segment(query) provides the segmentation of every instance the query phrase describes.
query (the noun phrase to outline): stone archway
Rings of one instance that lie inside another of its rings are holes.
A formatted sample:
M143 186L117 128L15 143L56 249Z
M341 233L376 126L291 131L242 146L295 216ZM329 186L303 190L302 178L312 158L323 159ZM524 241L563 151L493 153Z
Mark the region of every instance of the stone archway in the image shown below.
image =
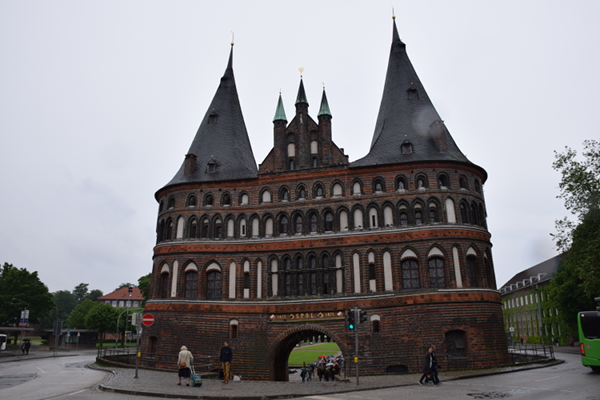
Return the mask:
M347 348L344 342L338 336L327 329L315 324L304 324L290 329L279 335L271 347L272 348L270 378L273 381L289 381L288 370L288 359L291 352L299 342L304 341L334 341L339 347L343 354L348 354Z

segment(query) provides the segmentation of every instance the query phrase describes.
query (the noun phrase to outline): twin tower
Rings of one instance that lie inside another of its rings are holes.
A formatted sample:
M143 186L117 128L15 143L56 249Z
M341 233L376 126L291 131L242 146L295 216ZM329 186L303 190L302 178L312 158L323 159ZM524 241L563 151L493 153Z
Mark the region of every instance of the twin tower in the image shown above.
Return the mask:
M429 98L408 57L394 22L391 49L382 99L369 152L353 163L332 140L332 116L324 90L316 120L312 118L301 80L293 116L289 122L280 96L273 121L274 145L264 161L257 167L242 115L233 72L233 47L223 77L178 173L155 196L159 206L150 298L145 311L154 314L155 324L143 330L143 366L169 369L180 346L186 344L201 365L212 362L226 339L234 350L235 370L247 379L287 381L287 359L297 342L335 341L347 360L360 356L362 373L375 374L421 371L421 358L429 344L436 344L440 361L447 369L468 369L502 365L508 362L500 299L496 286L483 190L487 175L484 169L470 162L457 146ZM346 329L345 311L357 307L367 312L367 321L359 326L360 352L354 355L354 332ZM346 365L346 373L353 373L354 365Z

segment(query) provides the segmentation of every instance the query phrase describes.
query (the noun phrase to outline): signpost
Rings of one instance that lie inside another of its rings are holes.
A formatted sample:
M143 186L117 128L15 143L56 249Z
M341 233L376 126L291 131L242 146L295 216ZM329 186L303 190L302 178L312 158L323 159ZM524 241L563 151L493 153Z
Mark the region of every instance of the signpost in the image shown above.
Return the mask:
M142 318L142 324L145 326L152 326L155 320L153 315L148 313L146 314L144 314Z

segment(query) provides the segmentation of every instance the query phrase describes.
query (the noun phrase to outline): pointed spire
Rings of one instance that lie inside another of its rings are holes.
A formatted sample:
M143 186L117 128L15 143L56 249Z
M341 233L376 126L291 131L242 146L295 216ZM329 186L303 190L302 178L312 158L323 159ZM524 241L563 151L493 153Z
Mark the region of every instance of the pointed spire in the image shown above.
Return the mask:
M296 104L304 103L308 105L308 103L304 88L302 77L301 76L300 85L297 97L295 104L298 105Z
M318 116L325 115L332 116L328 103L325 90L325 87L323 87L323 91L322 96L320 108L318 115Z
M287 124L287 120L282 100L281 94L280 92L278 102L275 115L273 121L273 122L278 121L285 121Z
M388 65L383 93L371 146L369 153L363 158L352 163L353 166L361 166L431 160L450 160L470 163L454 142L427 94L406 52L406 45L401 41L394 18L393 25L393 34ZM402 152L403 146L413 151Z
M175 176L167 185L195 182L248 179L258 177L258 171L243 117L236 86L233 68L233 41L226 69L211 103L199 127L188 152L188 158L195 155L196 169L185 168L185 162Z

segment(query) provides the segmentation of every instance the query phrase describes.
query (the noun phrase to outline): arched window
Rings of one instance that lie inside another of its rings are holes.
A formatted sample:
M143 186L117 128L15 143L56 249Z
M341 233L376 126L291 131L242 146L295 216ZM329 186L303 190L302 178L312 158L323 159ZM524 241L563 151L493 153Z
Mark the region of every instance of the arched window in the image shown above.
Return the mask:
M424 175L421 174L417 176L415 180L416 187L418 190L422 190L428 188L427 177Z
M246 237L247 235L247 225L246 220L247 219L243 218L241 220L240 218L239 231L240 237Z
M401 227L407 227L408 225L408 214L406 208L401 208L400 211L399 218Z
M422 210L420 206L416 206L414 210L415 222L416 225L422 225L423 223L423 215Z
M295 168L295 164L293 159L290 159L289 162L289 170L294 170Z
M202 238L208 238L209 236L209 223L208 219L204 218L202 222L201 233Z
M238 324L239 326L238 320L233 319L233 320L230 321L230 339L237 339L238 337Z
M334 197L339 197L343 195L343 189L341 184L337 183L335 184L334 184L332 189L332 193Z
M323 197L324 191L323 192L323 188L320 184L318 187L317 185L316 192L316 197Z
M429 259L429 263L430 287L435 288L445 288L445 276L444 259L435 257Z
M467 178L465 176L461 175L459 178L459 185L460 189L463 189L467 190L469 189L468 184Z
M279 230L280 235L286 235L288 231L288 219L286 216L282 216L280 219Z
M173 221L169 218L167 221L166 227L165 238L166 240L170 240L172 239L174 226Z
M305 199L306 197L306 189L304 187L300 187L298 191L297 201L298 200Z
M419 271L418 264L416 260L412 259L406 259L401 262L403 289L415 289L420 288Z
M195 207L197 204L197 199L195 195L190 195L187 200L187 206L190 207Z
M204 206L212 206L214 202L214 199L212 195L211 194L207 194L205 197L204 202Z
M470 222L469 216L469 212L467 204L464 201L460 203L460 207L461 219L463 224L469 224Z
M207 281L206 298L210 300L221 300L221 271L212 271L208 271L207 276Z
M196 218L192 218L189 223L188 230L188 237L192 239L195 238L197 238L197 233L198 226Z
M261 199L261 203L271 203L271 192L268 190L264 190L262 193Z
M309 259L308 268L310 269L309 278L310 294L312 295L316 295L317 293L317 274L316 270L317 264L316 257L314 256L310 256Z
M221 219L217 218L215 221L214 226L214 238L217 239L221 239L222 237L222 223Z
M317 218L316 214L312 214L310 218L310 232L312 233L316 233L317 231L318 226L317 222Z
M169 198L168 203L168 204L167 208L169 209L173 209L175 206L175 199L176 198L173 197Z
M159 294L160 298L168 298L169 296L169 273L165 272L161 274L159 280Z
M280 200L283 201L289 201L289 192L287 188L284 188L280 193Z
M406 177L400 176L396 178L396 190L404 190L408 189Z
M222 205L225 206L230 206L231 204L231 198L230 194L227 193L223 195L222 201Z
M248 205L249 203L249 197L247 193L242 193L240 197L240 205Z
M317 157L312 157L312 166L313 168L317 168L318 166L318 162Z
M432 202L432 203L429 204L429 223L435 223L439 222L437 208L436 204Z
M448 188L449 186L449 179L447 175L443 173L440 173L438 176L438 185L440 189L443 188Z
M469 280L469 287L478 287L476 275L477 267L477 261L476 257L472 256L468 256L470 257L467 257L466 262L467 276Z
M356 181L353 185L353 195L359 195L363 192L361 190L361 186L360 182Z
M333 231L333 215L331 212L327 211L325 214L325 231Z
M480 184L479 180L475 180L475 189L476 193L481 194L482 192L481 188L481 184Z
M295 233L300 234L303 232L303 223L302 216L298 215L297 215L295 219Z
M197 271L191 271L185 272L185 298L194 299L198 297L198 276Z

